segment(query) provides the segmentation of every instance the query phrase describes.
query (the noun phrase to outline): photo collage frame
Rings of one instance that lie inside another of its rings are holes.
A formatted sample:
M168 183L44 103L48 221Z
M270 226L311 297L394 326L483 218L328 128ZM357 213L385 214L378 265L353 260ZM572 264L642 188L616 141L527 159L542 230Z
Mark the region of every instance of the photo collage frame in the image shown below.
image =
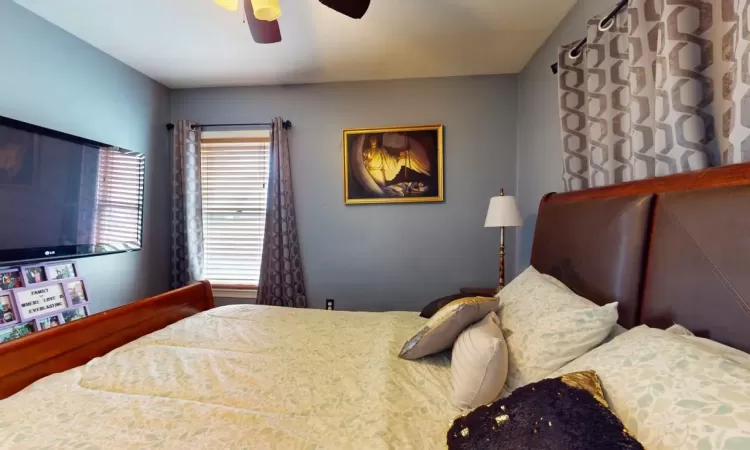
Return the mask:
M31 333L52 328L87 317L89 313L89 298L84 279L80 275L77 264L72 261L64 261L42 264L38 264L0 269L0 343L16 339Z

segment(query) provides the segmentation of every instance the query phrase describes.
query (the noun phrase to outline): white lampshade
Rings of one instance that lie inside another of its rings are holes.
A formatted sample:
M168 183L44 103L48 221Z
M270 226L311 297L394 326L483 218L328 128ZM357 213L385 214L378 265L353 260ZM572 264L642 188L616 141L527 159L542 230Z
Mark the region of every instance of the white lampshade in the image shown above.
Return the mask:
M515 197L511 196L498 196L492 198L489 207L486 218L485 227L519 227L523 225L523 220L516 203Z
M273 21L279 19L281 15L281 9L278 0L253 0L252 3L255 17L260 20L267 21Z
M215 3L221 7L230 11L238 11L239 9L239 0L214 0L214 4Z

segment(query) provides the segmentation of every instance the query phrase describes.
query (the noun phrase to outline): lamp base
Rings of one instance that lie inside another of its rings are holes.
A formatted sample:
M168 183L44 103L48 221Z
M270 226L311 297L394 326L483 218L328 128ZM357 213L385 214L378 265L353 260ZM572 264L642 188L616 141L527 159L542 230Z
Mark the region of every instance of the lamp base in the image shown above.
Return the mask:
M504 276L505 278L505 248L504 243L505 231L505 227L500 227L500 236L499 259L499 266L498 289L498 293L504 287L505 283Z

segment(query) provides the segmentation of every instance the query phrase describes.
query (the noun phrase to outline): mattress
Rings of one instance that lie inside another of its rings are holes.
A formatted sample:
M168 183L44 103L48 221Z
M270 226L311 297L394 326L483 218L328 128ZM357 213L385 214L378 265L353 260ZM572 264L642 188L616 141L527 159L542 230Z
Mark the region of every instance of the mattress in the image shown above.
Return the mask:
M40 380L14 396L0 402L0 448L184 448L373 449L444 448L448 424L460 411L450 404L450 361L447 352L415 362L396 358L401 346L425 321L414 313L333 312L244 305L219 308L195 315L120 348L81 367Z

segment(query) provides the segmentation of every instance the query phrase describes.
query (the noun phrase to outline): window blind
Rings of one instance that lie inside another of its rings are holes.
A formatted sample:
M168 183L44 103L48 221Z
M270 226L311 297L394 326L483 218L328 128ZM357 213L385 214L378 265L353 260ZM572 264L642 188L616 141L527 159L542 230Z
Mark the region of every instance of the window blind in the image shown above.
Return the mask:
M94 222L94 232L95 242L101 244L124 243L126 248L130 247L137 248L141 241L141 223L142 219L140 206L143 198L143 187L141 183L143 168L139 159L128 156L115 149L104 148L100 150L98 166L97 195L96 216Z
M269 137L259 138L230 138L203 138L201 142L201 154L205 272L206 278L216 285L238 287L257 286L259 280L265 225L267 193L267 184L269 173Z

